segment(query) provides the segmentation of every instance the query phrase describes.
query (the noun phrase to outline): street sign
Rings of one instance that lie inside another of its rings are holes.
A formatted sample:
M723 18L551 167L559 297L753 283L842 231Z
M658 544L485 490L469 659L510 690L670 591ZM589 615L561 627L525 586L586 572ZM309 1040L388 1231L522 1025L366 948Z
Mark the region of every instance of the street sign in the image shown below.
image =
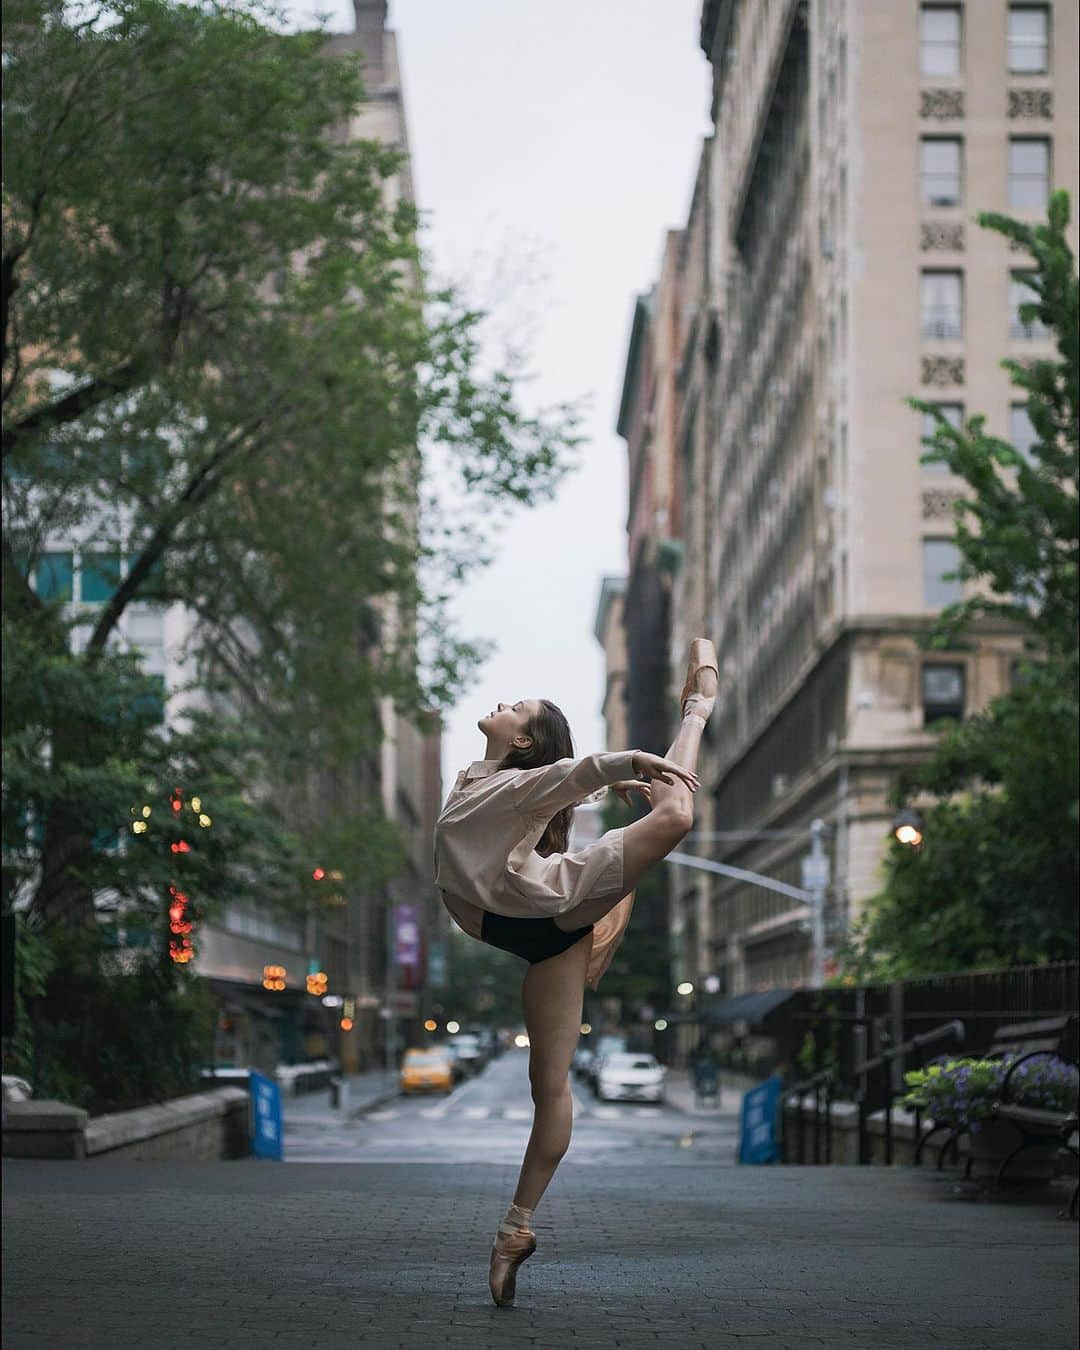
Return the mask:
M780 1155L776 1137L776 1123L781 1084L779 1075L774 1075L758 1086L743 1093L740 1138L738 1160L740 1164L767 1164L775 1162Z
M256 1156L282 1160L282 1119L280 1087L276 1082L253 1070L250 1073L250 1087L252 1102L252 1153Z
M811 854L803 857L801 861L802 874L801 879L802 887L806 890L822 890L828 886L830 878L830 864L828 856L824 854L817 856Z

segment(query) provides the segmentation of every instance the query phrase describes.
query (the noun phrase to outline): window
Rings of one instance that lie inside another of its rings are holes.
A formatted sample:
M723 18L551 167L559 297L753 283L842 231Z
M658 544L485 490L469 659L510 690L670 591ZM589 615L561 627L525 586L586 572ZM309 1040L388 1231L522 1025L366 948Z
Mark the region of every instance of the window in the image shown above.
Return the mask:
M961 720L964 713L965 685L965 670L962 664L926 664L922 670L922 686L924 727L943 718Z
M959 75L961 67L961 11L959 5L923 5L920 18L920 62L922 74L928 76Z
M1022 340L1034 340L1049 337L1048 329L1037 317L1026 323L1021 316L1021 307L1038 299L1030 284L1030 274L1016 272L1011 274L1009 299L1010 317L1010 337Z
M944 339L962 337L962 274L957 271L923 271L921 280L922 337Z
M1046 5L1013 4L1009 6L1008 21L1008 68L1011 74L1043 74L1049 71L1049 11Z
M1033 448L1038 439L1037 434L1031 420L1026 404L1019 403L1010 405L1009 424L1009 441L1017 451L1029 464L1033 463Z
M43 553L38 559L35 574L37 594L43 599L70 601L73 597L73 555L69 553L57 553Z
M925 538L923 542L923 583L924 603L926 607L937 609L960 600L962 596L962 583L957 579L946 579L947 574L955 571L960 563L959 551L953 539L937 538Z
M100 602L110 600L121 582L121 559L119 554L87 553L81 557L81 599L85 602Z
M960 205L962 188L961 177L962 143L959 138L936 138L926 137L921 140L921 191L923 205L941 207Z
M1050 171L1050 141L1046 138L1011 138L1009 142L1008 176L1009 182L1009 205L1013 208L1028 211L1044 211L1048 202Z
M960 427L963 421L964 407L958 403L939 403L934 405L951 427ZM923 440L934 435L937 429L937 421L932 413L922 413L922 436ZM923 470L932 473L948 473L948 466L940 461L932 461L922 463ZM926 452L927 446L921 445L921 452Z

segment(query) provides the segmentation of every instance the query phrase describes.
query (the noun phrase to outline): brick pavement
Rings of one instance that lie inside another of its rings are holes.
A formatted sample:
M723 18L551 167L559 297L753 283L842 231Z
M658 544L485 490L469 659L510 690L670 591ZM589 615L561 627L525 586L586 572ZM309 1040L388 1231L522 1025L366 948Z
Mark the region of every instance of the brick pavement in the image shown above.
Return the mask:
M872 1168L654 1168L574 1166L568 1157L536 1214L539 1251L522 1270L515 1309L495 1309L485 1289L490 1232L510 1195L516 1168L477 1165L166 1163L4 1161L4 1350L105 1348L112 1350L242 1350L270 1343L285 1350L450 1346L479 1350L495 1347L751 1347L986 1350L1075 1350L1077 1225L1057 1217L1070 1191L1060 1180L1050 1194L962 1200L952 1179L927 1170Z

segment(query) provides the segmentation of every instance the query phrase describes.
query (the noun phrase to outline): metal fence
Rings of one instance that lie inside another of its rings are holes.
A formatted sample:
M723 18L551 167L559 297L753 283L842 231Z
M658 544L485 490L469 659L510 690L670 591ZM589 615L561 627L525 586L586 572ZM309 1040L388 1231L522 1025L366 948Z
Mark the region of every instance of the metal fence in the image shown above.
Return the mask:
M857 1065L953 1019L963 1022L963 1036L949 1045L950 1055L976 1055L988 1049L998 1025L1075 1012L1080 1008L1080 962L1070 962L941 975L877 985L800 991L767 1018L767 1031L777 1045L779 1067L789 1084L830 1068L837 1084L852 1084ZM904 1056L891 1060L891 1083L895 1091L903 1089ZM1068 1057L1079 1057L1075 1024L1062 1050Z

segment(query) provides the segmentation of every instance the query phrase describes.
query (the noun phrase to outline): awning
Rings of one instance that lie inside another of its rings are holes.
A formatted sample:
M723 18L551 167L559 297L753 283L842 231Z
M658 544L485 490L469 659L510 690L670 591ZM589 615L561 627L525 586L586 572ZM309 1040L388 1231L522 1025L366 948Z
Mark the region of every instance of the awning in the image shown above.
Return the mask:
M712 1023L728 1023L743 1019L750 1025L760 1024L765 1017L794 996L795 991L787 987L769 990L748 992L734 996L708 1008L705 1014L705 1021Z
M248 992L248 987L233 985L226 981L210 978L208 982L212 992L227 1005L273 1020L279 1019L285 1015L282 1009L273 1007L253 992Z

